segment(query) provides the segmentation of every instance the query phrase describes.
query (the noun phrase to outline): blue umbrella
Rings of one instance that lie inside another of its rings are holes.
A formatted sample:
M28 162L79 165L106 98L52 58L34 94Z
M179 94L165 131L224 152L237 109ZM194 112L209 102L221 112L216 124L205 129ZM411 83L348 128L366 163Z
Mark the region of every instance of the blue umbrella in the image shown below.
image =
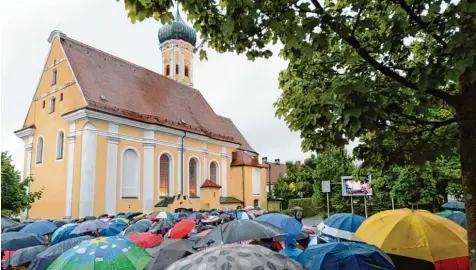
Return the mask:
M103 221L96 219L92 220L89 220L82 223L71 232L71 233L76 234L90 232L94 232L97 230L99 230L100 231L109 227L109 224Z
M442 205L442 208L449 209L459 209L464 210L465 208L465 204L462 202L455 201L451 202L448 202Z
M18 222L8 218L3 218L2 216L1 221L1 229L3 233L4 229L15 226L21 223Z
M64 240L77 237L82 236L82 234L73 234L71 233L75 228L79 226L79 224L66 224L57 229L53 234L51 238L51 244L53 245L58 243Z
M340 238L355 241L360 241L354 234L360 226L365 219L364 217L358 215L346 213L339 214L335 214L331 216L322 222L317 226L317 229L320 234L323 234L337 238Z
M1 231L5 233L8 232L18 232L27 225L29 225L25 223L21 223L19 224L15 225L11 227L5 228L5 229Z
M47 246L43 245L38 245L34 246L20 249L14 252L6 261L2 266L3 268L7 268L10 266L19 266L32 261L35 260L37 254L41 253L47 249Z
M37 234L17 232L9 232L1 234L1 250L16 250L37 245L42 245L46 244L47 240L43 237Z
M35 233L41 235L45 235L54 232L57 228L57 226L53 223L49 221L43 220L44 221L39 221L32 223L29 224L20 230L20 232L27 233Z
M352 270L365 270L384 269L389 270L396 269L388 255L386 254L375 246L362 243L346 242L337 242L333 243L310 246L301 255L297 257L297 261L304 265L305 269Z
M273 214L269 214L261 215L254 220L266 222L274 225L280 228L286 232L290 234L297 235L301 233L302 225L302 224L292 217L287 215L275 213L271 213Z
M116 220L116 222L110 222L110 226L107 228L100 231L100 236L115 236L119 234L127 225L126 223L121 220Z
M467 222L465 213L460 211L458 211L447 210L440 212L434 214L450 219L461 226L465 228L467 228Z
M69 222L67 222L63 220L53 220L55 221L51 221L58 227L60 227L68 223Z

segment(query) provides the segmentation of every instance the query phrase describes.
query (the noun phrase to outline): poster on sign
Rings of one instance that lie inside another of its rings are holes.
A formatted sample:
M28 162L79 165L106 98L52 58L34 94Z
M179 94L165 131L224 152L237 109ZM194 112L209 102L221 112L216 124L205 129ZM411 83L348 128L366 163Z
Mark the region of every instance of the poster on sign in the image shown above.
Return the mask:
M371 183L371 178L367 179L358 180L353 178L352 176L343 176L342 178L341 176L342 182L342 192L343 196L371 196L372 194Z

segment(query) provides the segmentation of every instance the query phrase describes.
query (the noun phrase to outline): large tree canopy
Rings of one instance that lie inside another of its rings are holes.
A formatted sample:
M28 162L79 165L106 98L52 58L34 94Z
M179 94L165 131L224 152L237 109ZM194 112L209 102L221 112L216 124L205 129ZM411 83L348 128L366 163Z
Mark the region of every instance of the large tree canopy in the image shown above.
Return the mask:
M277 115L284 118L291 130L301 131L304 150L322 150L331 145L342 145L358 137L362 143L355 152L367 164L386 166L395 163L422 163L458 148L460 153L465 203L467 207L468 229L470 250L476 250L476 174L476 66L474 62L476 54L476 2L469 0L269 0L177 0L199 32L204 44L219 52L231 51L245 54L251 59L271 56L268 44L280 42L283 46L280 55L290 62L288 68L280 74L280 86L283 91L281 98L276 103ZM171 8L174 4L173 0L124 0L129 18L134 21L152 17L168 23L172 18ZM472 267L476 270L476 252L470 252ZM207 57L202 50L200 56Z

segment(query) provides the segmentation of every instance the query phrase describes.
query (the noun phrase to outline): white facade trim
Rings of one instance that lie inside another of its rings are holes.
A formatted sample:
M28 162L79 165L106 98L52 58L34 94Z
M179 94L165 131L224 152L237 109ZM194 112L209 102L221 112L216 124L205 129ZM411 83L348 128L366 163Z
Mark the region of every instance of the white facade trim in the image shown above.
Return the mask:
M140 199L140 176L140 171L141 167L140 164L141 158L140 153L137 148L136 148L132 146L126 146L121 152L121 158L120 177L120 200L138 200ZM139 165L138 168L139 169L138 172L139 174L138 183L135 184L138 185L139 185L138 187L136 187L138 191L138 195L137 198L133 199L125 199L123 198L122 189L123 178L124 158L124 154L127 149L131 149L135 151L138 156Z
M33 99L33 101L36 101L42 99L55 93L76 83L77 83L76 80L74 80L72 81L67 83L55 88L55 89Z
M167 155L169 159L169 177L168 190L169 196L174 196L174 182L175 184L174 177L174 159L172 154L168 151L163 151L159 153L158 158L158 196L160 199L160 172L161 168L160 159L162 155Z
M221 171L222 174L221 179L223 179L222 184L221 182L222 190L221 188L222 193L222 197L226 197L227 195L227 180L228 182L227 175L227 158L226 156L222 156L222 162L221 166L222 170Z
M79 216L81 217L94 215L94 204L96 165L96 151L97 135L92 132L92 130L96 130L96 127L90 123L87 123L83 129L82 141L81 162L81 176L80 187L79 210Z
M170 63L170 77L171 79L175 79L176 75L176 67L175 54L175 50L172 49L170 55L171 58Z
M184 152L180 147L177 147L177 180L178 194L182 194L183 196L184 190L181 188L185 186L184 185L183 180L185 179L184 174L184 168L182 160L185 161L184 156Z
M23 139L26 137L31 136L33 136L35 131L35 128L26 128L15 132L14 133L18 138Z
M116 213L117 191L117 182L118 150L118 141L117 135L118 129L118 125L109 123L108 129L112 136L108 136L107 153L107 159L106 180L105 203L105 212L111 214Z
M60 63L67 60L65 59L67 58L63 58L59 59L59 61L55 61L57 62L45 68L44 67L44 71L46 71L54 67L55 67Z
M154 150L155 144L144 143L143 148L144 153L143 170L143 213L151 213L154 209L154 167L155 159ZM149 133L146 129L145 133L145 137L148 137ZM153 130L152 132L152 138L153 136Z
M188 173L187 178L188 183L187 181L188 190L187 194L190 199L190 170L189 172L190 165L190 161L193 159L195 159L197 163L196 169L197 168L196 187L197 193L196 191L196 196L199 197L200 197L201 193L200 191L200 187L202 183L201 178L201 167L200 169L201 164L200 159L199 157L195 155L191 155L188 159L188 161L186 164Z
M76 140L75 136L70 134L74 133L75 129L75 124L74 122L69 125L69 134L67 138L68 140L68 158L67 173L66 194L65 217L69 218L72 217L72 207L73 187L74 174L75 146L75 140Z
M208 171L209 169L207 167L209 163L208 162L208 153L206 152L202 155L204 155L203 170L203 174L202 172L203 178L202 182L205 182L208 176Z

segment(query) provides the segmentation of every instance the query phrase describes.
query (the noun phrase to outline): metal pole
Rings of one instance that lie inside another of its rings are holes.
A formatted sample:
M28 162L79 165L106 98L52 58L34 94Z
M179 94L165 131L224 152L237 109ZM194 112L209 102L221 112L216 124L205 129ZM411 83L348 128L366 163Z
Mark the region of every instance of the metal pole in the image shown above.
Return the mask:
M366 219L368 217L367 206L367 202L366 197L368 196L364 196L364 201L365 215Z
M330 216L330 212L329 201L329 192L326 192L327 198L327 210L328 218Z
M351 213L354 214L353 201L353 197L351 192Z
M393 196L391 196L392 210L396 209L394 207L394 200Z

